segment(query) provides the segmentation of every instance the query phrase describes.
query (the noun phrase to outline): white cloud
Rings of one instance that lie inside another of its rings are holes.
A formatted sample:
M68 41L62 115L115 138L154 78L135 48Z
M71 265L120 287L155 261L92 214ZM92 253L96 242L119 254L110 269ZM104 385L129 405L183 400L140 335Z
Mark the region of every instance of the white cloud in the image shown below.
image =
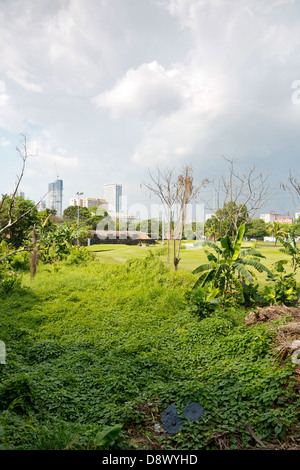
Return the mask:
M3 137L2 137L0 142L3 147L6 147L10 145L11 143L7 138Z
M298 2L286 0L129 0L56 0L40 2L32 0L0 0L0 53L0 128L10 131L3 134L8 140L18 142L19 134L27 130L39 144L39 156L29 162L33 178L27 182L34 192L38 181L43 187L56 176L55 163L71 193L65 199L72 197L75 188L97 193L102 183L116 179L133 182L143 178L143 169L151 163L164 162L180 164L191 160L205 166L205 161L219 169L216 163L222 154L245 158L274 158L274 171L283 161L287 166L299 154L298 131L300 119L300 107L292 103L292 83L300 79L299 68L300 51ZM14 145L8 146L1 140L1 162L3 167L15 159ZM0 175L0 185L5 185L8 176Z
M142 65L135 69L131 68L126 73L115 85L112 89L101 94L94 98L93 101L98 107L108 108L111 112L112 118L117 118L121 116L126 116L135 115L141 117L154 117L171 113L180 107L183 103L186 94L188 94L187 83L184 83L177 70L167 70L155 61L154 62Z

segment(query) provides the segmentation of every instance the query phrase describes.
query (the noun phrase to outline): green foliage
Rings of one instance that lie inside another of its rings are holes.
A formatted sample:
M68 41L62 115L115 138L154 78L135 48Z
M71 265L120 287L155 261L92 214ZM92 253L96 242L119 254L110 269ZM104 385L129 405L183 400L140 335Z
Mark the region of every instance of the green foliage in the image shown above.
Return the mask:
M252 219L246 224L245 237L249 239L263 240L269 233L267 223L262 219Z
M22 375L16 378L11 378L5 381L0 386L0 410L7 409L12 409L16 412L22 413L26 413L28 409L32 403L32 393L31 388L30 381L26 375Z
M122 429L122 425L116 425L112 426L107 426L96 435L94 444L94 448L100 450L105 450L109 449L111 445L118 437Z
M295 231L289 231L286 238L283 238L279 236L276 237L277 241L279 241L283 246L283 247L280 251L291 256L291 263L294 274L300 266L300 250L296 243L295 236Z
M234 298L241 303L245 302L243 290L244 282L253 283L254 275L252 272L252 268L260 272L267 272L271 277L272 275L269 269L260 262L260 259L265 257L253 248L245 250L241 250L242 242L245 230L245 224L241 224L233 244L228 235L222 238L220 248L216 243L209 241L205 241L204 245L208 246L214 250L216 254L214 254L210 251L206 250L205 251L207 257L208 263L201 265L192 272L195 274L201 273L193 288L199 286L204 287L209 283L213 282L215 287L218 289L225 302Z
M74 244L83 233L85 233L85 229L75 227L66 223L61 225L58 224L53 226L48 229L41 228L39 232L39 252L41 259L45 262L52 262L61 260L65 258L72 253L74 255L74 249L73 251Z
M92 261L82 264L68 266L65 260L57 262L57 271L51 270L51 266L41 265L33 284L29 274L23 274L22 290L17 290L2 299L0 313L1 339L6 345L6 363L0 378L0 446L10 449L61 450L131 449L133 445L128 429L134 429L148 434L150 440L159 438L152 435L153 425L160 422L160 415L168 405L175 404L180 412L187 403L197 400L206 410L200 420L185 422L180 434L172 437L161 434L160 443L166 449L203 449L218 448L216 436L226 435L228 448L243 445L244 449L257 446L242 424L249 422L256 435L266 443L273 441L275 437L282 440L290 433L299 421L299 398L294 392L293 363L278 364L274 361L273 348L276 329L261 325L249 328L244 323L245 310L236 308L229 311L217 307L210 316L200 317L187 308L185 293L193 288L194 276L187 273L170 271L160 257L151 252L145 259L133 259L121 265L111 265ZM141 411L151 402L158 408L150 419ZM199 303L210 298L203 291L199 295Z
M94 207L89 209L85 207L75 206L68 206L64 211L63 215L64 221L72 225L77 225L78 221L78 210L79 212L79 225L86 227L89 229L96 230L98 223L108 214L104 210L99 207Z
M29 268L28 254L23 253L19 253L13 258L7 258L2 262L0 264L0 296L4 296L10 293L15 289L19 288L21 284L20 272L17 272L17 270L22 271L28 270ZM4 256L10 252L10 246L4 240L0 244L0 257Z
M245 305L248 306L260 304L263 304L266 300L261 291L258 283L254 284L255 283L248 283L244 281L242 281L243 295L244 295Z
M273 287L266 285L264 288L264 297L267 303L274 304L281 304L290 305L296 302L298 298L296 282L295 277L295 272L287 273L283 266L289 262L286 260L280 260L274 264L273 274L269 282L273 282Z
M33 202L28 199L24 199L21 197L16 197L12 210L12 221L15 221L28 211L31 210L27 215L23 217L16 223L2 232L0 235L0 240L8 240L11 245L15 248L21 247L31 234L33 226L39 222L38 212ZM9 221L9 209L11 201L11 197L6 197L0 216L0 228L5 227Z
M225 203L223 208L216 210L213 216L205 222L205 232L206 236L214 239L218 239L223 237L227 235L231 238L236 238L237 234L238 228L247 221L248 217L248 212L246 207L241 204L237 204L233 201L228 201L230 202Z
M219 295L219 289L214 287L212 284L201 288L201 287L196 288L188 290L185 295L186 301L187 307L188 305L188 310L196 315L201 319L205 318L209 316L213 313L219 302L218 293Z

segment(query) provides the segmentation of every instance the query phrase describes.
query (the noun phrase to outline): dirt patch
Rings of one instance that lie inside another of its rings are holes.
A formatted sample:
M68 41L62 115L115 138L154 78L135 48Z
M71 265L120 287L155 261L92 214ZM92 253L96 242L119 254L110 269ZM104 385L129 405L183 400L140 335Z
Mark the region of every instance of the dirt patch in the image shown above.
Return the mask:
M245 323L248 325L257 324L261 322L270 322L286 318L287 322L290 319L296 323L300 323L300 304L298 301L298 304L294 306L276 305L263 308L258 308L254 311L249 314L245 319Z
M156 401L151 402L153 403L142 403L138 405L137 410L141 418L136 422L129 425L126 430L131 442L140 450L165 450L165 446L168 440L168 435L164 430L161 421L160 413Z
M274 363L279 360L283 365L288 361L294 362L297 366L295 369L294 373L296 380L295 391L300 392L300 302L298 301L297 305L293 306L277 305L264 308L259 308L248 315L245 319L245 323L249 326L263 322L264 323L269 323L272 328L272 322L279 320L283 320L283 322L276 325L276 338L274 342Z

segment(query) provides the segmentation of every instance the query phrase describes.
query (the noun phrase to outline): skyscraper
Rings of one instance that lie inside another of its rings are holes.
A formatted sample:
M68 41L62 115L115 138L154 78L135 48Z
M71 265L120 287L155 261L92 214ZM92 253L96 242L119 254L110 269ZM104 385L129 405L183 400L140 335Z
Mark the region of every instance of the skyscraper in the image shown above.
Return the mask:
M62 217L62 207L63 185L63 181L59 179L58 179L54 182L49 184L48 187L48 208L51 210L56 210L56 214L58 217Z
M122 189L122 185L118 184L106 184L102 186L102 197L107 201L108 205L108 212L120 213L121 209L122 209L121 205Z

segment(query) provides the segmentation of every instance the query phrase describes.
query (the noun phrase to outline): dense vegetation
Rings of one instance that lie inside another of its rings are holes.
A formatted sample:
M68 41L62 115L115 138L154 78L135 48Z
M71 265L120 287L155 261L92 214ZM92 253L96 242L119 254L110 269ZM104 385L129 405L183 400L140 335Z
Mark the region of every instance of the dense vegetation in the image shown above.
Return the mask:
M101 263L75 247L57 261L39 264L35 279L30 278L28 253L20 253L13 257L13 269L23 273L18 284L1 290L1 340L6 344L6 364L2 365L0 388L0 446L7 449L92 449L111 448L220 449L222 445L233 449L259 446L259 440L265 444L282 442L298 433L299 399L296 388L295 364L288 360L283 363L277 359L275 351L277 323L248 326L243 322L247 313L244 306L224 307L217 305L203 317L189 296L196 279L191 273L170 271L160 257L152 254L117 265ZM198 421L185 420L179 434L169 435L163 431L160 416L167 406L176 405L180 416L185 405L195 401L202 405L206 411ZM278 323L288 321L284 316Z
M274 322L249 325L244 321L249 308L279 304L294 305L298 298L297 282L299 278L300 257L295 238L297 226L288 232L276 231L276 253L263 255L256 246L245 245L246 228L242 219L237 231L233 225L218 242L206 241L204 248L188 250L188 243L182 246L183 258L180 271L174 273L166 263L167 247L146 248L109 246L81 247L80 242L85 238L87 227L93 227L103 216L87 210L79 212L84 226L78 227L74 209L65 212L65 221L55 222L50 212L38 213L30 200L2 198L0 210L0 340L5 346L5 363L0 365L0 448L5 449L194 449L245 449L260 446L280 445L298 435L299 407L297 365L288 358L284 362L276 349L279 325L290 320L287 313ZM175 406L184 423L179 432L172 434L165 431L161 417L169 405ZM195 401L206 410L199 420L184 419L183 408ZM222 224L226 228L226 213Z

